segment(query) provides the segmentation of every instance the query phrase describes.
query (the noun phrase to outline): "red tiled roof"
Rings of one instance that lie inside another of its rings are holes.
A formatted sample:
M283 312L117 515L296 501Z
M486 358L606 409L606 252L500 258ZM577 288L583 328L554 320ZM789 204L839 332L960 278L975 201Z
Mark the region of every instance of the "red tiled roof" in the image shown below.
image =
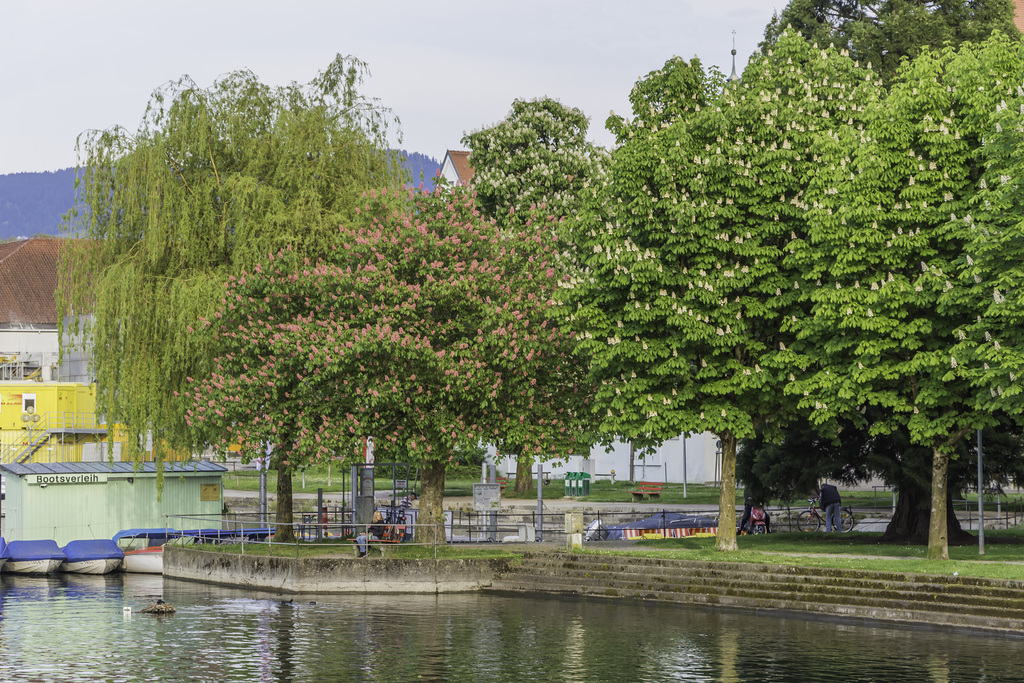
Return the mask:
M450 158L462 184L468 186L475 174L475 169L470 165L469 161L470 151L448 150L447 153Z
M57 324L55 293L57 286L58 258L63 239L38 237L31 239L0 244L0 324Z
M1024 32L1024 0L1015 0L1014 22L1018 29Z

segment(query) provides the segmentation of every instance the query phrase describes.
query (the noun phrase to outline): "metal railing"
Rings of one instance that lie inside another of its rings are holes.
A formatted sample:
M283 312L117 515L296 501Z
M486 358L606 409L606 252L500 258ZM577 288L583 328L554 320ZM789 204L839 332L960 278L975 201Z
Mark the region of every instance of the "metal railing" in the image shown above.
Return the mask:
M1016 526L1024 522L1024 498L1011 499L997 496L995 500L983 500L984 521L985 529L1010 528ZM978 529L978 500L953 500L954 511L965 529L974 530Z
M40 417L39 422L33 422L31 429L5 430L2 434L3 441L0 445L0 463L7 464L29 460L35 452L48 443L53 436L81 432L98 434L106 433L106 425L95 413L85 412L48 412L34 414ZM81 444L66 445L61 444L60 455L55 461L64 461L68 447L77 452L76 446Z
M411 530L402 529L402 538L375 538L369 532L372 524L347 524L340 528L344 535L325 534L318 537L309 533L309 523L302 521L285 525L275 522L261 525L257 519L248 520L251 514L239 515L166 515L166 525L165 534L169 544L238 544L240 554L273 555L276 549L293 548L296 560L300 557L300 547L328 547L336 549L342 544L350 545L356 553L357 537L363 534L367 536L365 543L370 547L380 548L384 545L391 545L431 547L436 561L438 545L445 545L444 536L440 525L416 524L417 528L426 529L427 533L419 536L428 540L413 540ZM275 541L278 530L290 526L294 540L286 543ZM192 529L186 528L197 524L197 528ZM221 522L224 526L211 526Z

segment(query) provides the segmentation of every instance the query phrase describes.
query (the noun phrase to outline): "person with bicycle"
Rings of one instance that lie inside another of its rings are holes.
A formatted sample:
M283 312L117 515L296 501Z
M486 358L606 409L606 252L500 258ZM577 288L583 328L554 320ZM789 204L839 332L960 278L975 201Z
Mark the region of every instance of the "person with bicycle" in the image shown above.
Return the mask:
M819 503L825 514L825 522L826 532L834 531L841 532L842 526L840 518L841 498L838 489L833 485L826 483L822 483L818 489Z

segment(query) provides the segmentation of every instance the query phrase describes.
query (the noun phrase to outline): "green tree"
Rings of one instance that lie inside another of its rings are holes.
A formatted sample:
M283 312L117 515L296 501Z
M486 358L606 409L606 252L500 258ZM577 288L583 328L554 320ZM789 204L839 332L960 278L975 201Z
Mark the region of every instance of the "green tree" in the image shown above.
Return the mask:
M470 162L474 167L473 189L482 213L496 222L500 229L515 232L538 228L538 217L554 216L558 221L550 225L560 236L565 234L565 225L577 218L580 195L588 185L600 183L608 154L586 140L590 120L581 111L549 98L531 100L515 100L506 118L493 126L481 129L465 136L462 142L470 148ZM532 455L509 435L501 434L493 441L502 454L516 454L517 464L515 490L523 493L532 486ZM564 251L553 265L562 273L573 272L578 268L572 251Z
M334 248L322 263L312 264L292 251L232 281L210 328L223 352L206 375L198 377L188 392L189 420L199 438L223 446L232 442L277 444L280 455L291 467L356 454L365 437L375 437L379 458L395 452L423 467L420 517L427 524L441 525L445 474L457 448L503 435L537 458L563 457L576 449L587 398L585 369L573 354L573 339L557 327L552 297L559 280L552 265L557 244L551 236L552 221L538 223L533 230L511 233L480 217L467 190L457 188L412 196L387 193L369 200L357 221L343 223Z
M735 550L735 459L737 439L752 436L761 424L782 423L789 408L781 396L786 377L780 357L794 340L784 322L802 310L801 273L788 270L782 258L789 243L804 236L806 203L803 191L818 166L811 149L820 133L855 127L874 92L872 76L833 49L819 50L794 33L783 37L769 53L752 60L739 83L727 86L717 100L698 61L688 63L694 74L673 81L692 84L679 97L689 104L666 125L640 114L617 134L624 142L613 154L609 183L593 193L592 217L577 234L578 253L587 255L587 269L568 291L572 322L583 335L584 352L593 356L593 371L600 384L596 404L607 430L654 442L686 432L712 431L723 440L722 489L717 548ZM662 73L682 67L673 62Z
M784 431L781 437L770 441L760 436L742 441L737 460L737 476L763 499L798 500L811 495L818 481L828 479L852 485L875 476L898 492L895 510L883 536L885 540L900 543L927 543L931 510L932 450L912 442L908 429L902 427L885 434L871 435L870 418L865 422L840 419L841 430L837 436L824 436L805 419L794 421ZM1005 415L1001 415L998 426L983 431L986 487L999 490L1012 485L1024 475L1021 430ZM949 463L946 518L950 541L965 542L972 537L962 529L951 504L953 497L975 489L977 484L976 439L966 438L957 443L957 455Z
M904 59L914 59L926 48L940 49L948 44L955 45L965 42L981 42L997 31L1011 36L1019 33L1013 23L1014 5L1013 0L791 0L780 13L776 13L765 29L765 37L760 47L764 51L774 44L788 27L792 27L811 41L824 45L834 42L837 46L849 49L854 59L869 65L890 82Z
M686 120L712 103L720 93L725 82L722 74L715 66L708 69L698 68L699 60L688 61L673 55L662 67L640 78L631 90L629 97L633 119L628 120L612 112L606 122L606 128L616 136L617 145L623 145L639 130L650 129Z
M388 130L397 120L376 101L358 94L367 67L357 59L339 56L308 85L264 86L251 71L235 71L203 90L186 77L154 92L137 132L118 127L80 135L76 206L65 225L85 239L63 253L59 290L60 307L66 316L84 315L92 369L98 382L97 409L127 429L126 453L135 458L150 431L157 460L189 445L183 407L173 394L185 386L186 377L207 373L216 350L205 336L191 333L200 318L210 318L223 295L226 279L251 269L268 255L288 246L303 257L318 258L333 244L338 224L351 216L362 190L400 184L403 175L388 150ZM290 476L278 476L279 521L290 517ZM277 458L278 474L287 475L286 459Z
M559 218L570 218L577 212L579 194L587 184L600 179L605 153L586 140L590 120L581 111L550 98L515 100L507 117L493 126L483 128L463 137L462 142L470 148L470 161L475 171L473 185L481 211L503 228L526 223L531 207L544 207L544 212Z
M965 361L957 371L983 389L980 395L983 407L993 412L1006 412L1020 421L1024 416L1020 400L1021 385L1017 378L1024 377L1024 286L1024 271L1021 260L1024 255L1024 205L1021 179L1024 167L1021 151L1024 147L1024 94L1018 87L997 90L993 95L999 98L991 113L981 149L984 171L977 185L977 191L963 210L950 217L953 225L967 229L964 262L957 291L967 300L960 303L980 312L973 325L965 326L954 354ZM1011 64L1004 67L1012 73L1010 83L1019 83L1024 70L1024 55L1019 48L1014 52L1011 44Z
M888 96L872 109L862 139L822 138L820 171L809 183L810 240L793 244L791 261L813 280L811 315L793 323L802 339L816 349L813 359L790 360L811 370L788 387L816 425L872 407L882 409L869 428L873 436L907 428L911 441L932 451L931 506L927 556L933 559L948 558L947 469L961 439L974 429L995 424L994 414L981 403L978 388L960 367L956 346L980 312L956 285L966 264L965 249L974 231L969 221L949 219L962 214L976 191L983 167L977 153L999 100L1012 94L1020 42L998 35L981 45L965 45L939 53L928 50L901 70Z

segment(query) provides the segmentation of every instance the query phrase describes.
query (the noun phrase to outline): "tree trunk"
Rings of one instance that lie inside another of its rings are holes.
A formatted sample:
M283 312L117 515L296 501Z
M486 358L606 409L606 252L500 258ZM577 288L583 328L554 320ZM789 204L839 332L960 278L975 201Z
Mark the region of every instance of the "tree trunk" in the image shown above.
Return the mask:
M927 542L930 513L927 504L930 500L928 492L915 486L911 482L906 482L898 487L898 496L894 513L881 539L886 542L922 544Z
M882 541L891 543L924 545L928 542L930 519L930 491L916 486L907 480L898 487L898 495L894 514L882 537ZM947 536L955 544L966 543L972 540L973 536L963 530L952 508L951 493L947 490Z
M529 454L525 455L521 453L516 456L517 468L514 489L515 493L525 493L533 490L533 479L532 475L533 459Z
M931 499L931 512L929 528L927 556L929 560L949 560L948 550L947 505L947 491L948 455L933 447Z
M445 537L443 529L444 517L443 503L446 472L445 463L434 460L430 460L424 464L422 471L421 494L415 536L415 543L445 543Z
M716 541L716 549L720 551L738 551L736 532L736 496L735 475L737 438L731 433L727 432L720 435L722 442L722 453L719 512L719 520Z
M292 508L293 504L291 470L290 464L286 464L283 455L275 457L277 468L277 497L276 526L274 532L274 542L293 543L295 539L294 530L292 526L293 520Z

